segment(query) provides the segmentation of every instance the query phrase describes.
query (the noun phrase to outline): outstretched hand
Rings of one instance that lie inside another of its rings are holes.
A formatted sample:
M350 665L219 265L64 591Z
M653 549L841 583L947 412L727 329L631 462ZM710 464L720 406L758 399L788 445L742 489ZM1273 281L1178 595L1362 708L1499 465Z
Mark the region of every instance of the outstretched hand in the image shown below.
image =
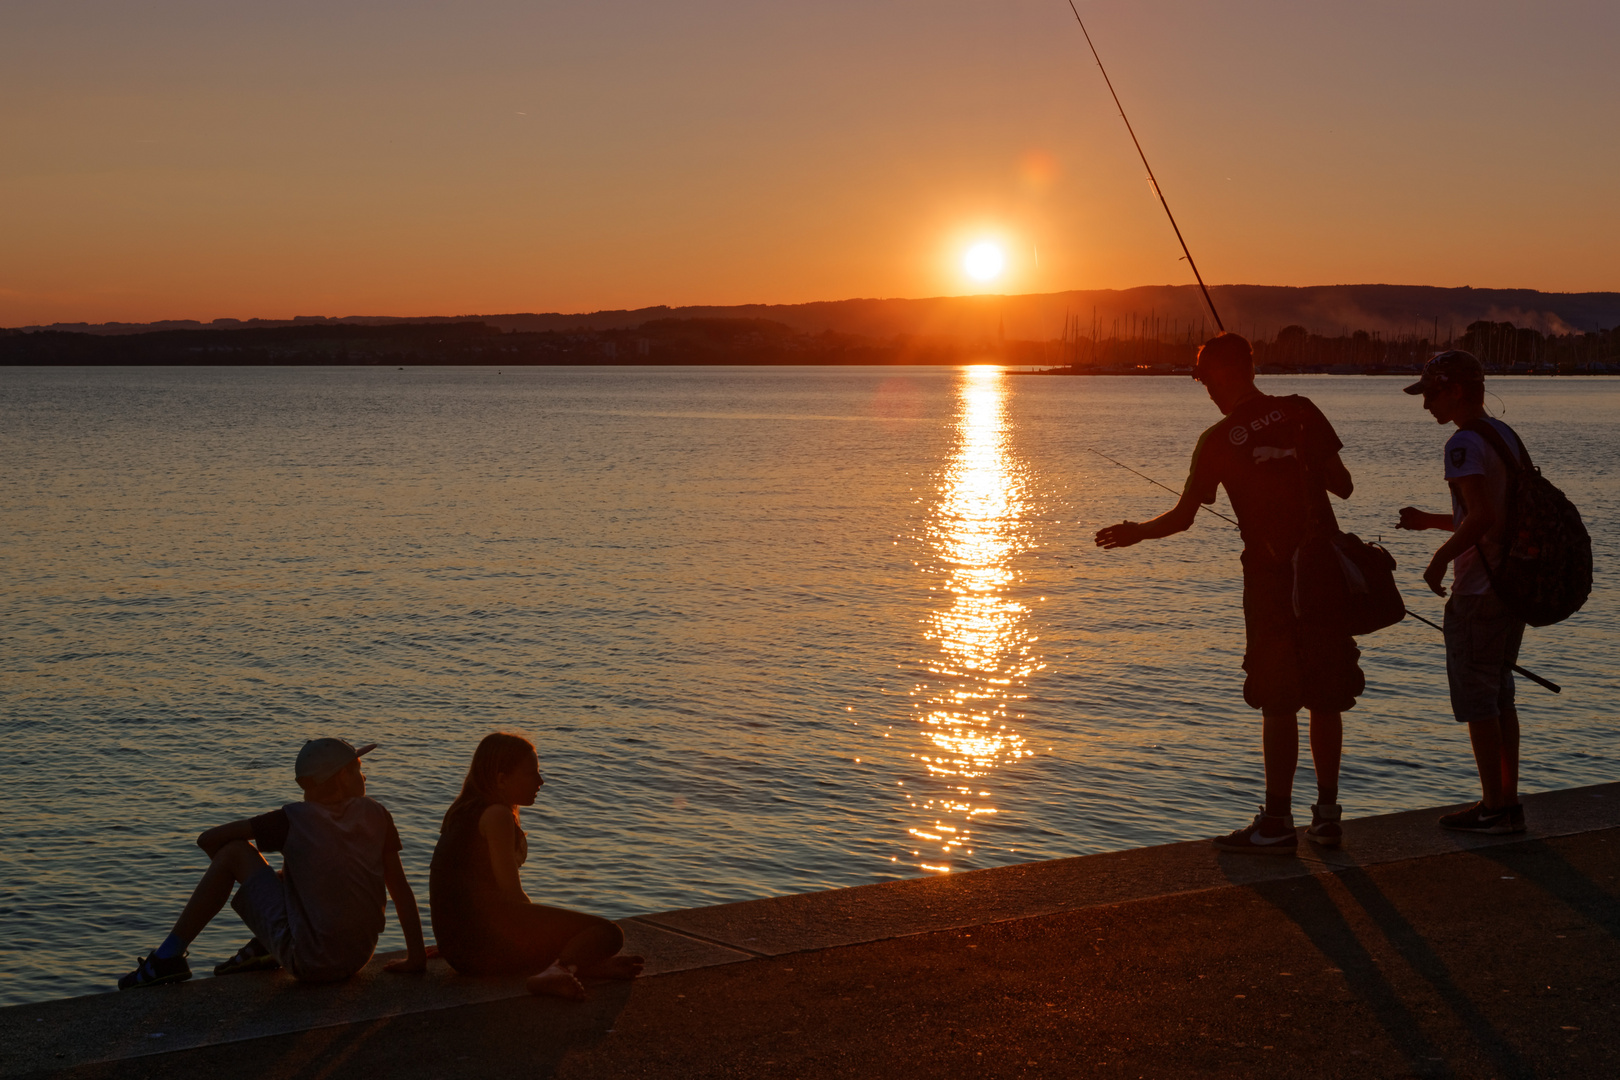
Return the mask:
M1406 506L1399 510L1398 528L1405 530L1419 531L1431 529L1448 530L1452 529L1452 517L1448 514L1441 514L1425 511L1412 506Z
M1129 547L1140 542L1146 538L1141 525L1135 522L1126 521L1101 529L1095 535L1096 546L1106 549Z

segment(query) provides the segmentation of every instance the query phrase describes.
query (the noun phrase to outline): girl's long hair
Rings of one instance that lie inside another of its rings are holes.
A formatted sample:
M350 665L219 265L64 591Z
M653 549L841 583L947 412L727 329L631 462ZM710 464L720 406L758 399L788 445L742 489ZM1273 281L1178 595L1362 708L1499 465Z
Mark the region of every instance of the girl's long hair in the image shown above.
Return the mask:
M484 807L499 801L495 793L498 774L510 772L536 751L534 745L525 737L507 732L496 732L486 736L477 747L460 793L446 812L441 828L460 810L468 806Z

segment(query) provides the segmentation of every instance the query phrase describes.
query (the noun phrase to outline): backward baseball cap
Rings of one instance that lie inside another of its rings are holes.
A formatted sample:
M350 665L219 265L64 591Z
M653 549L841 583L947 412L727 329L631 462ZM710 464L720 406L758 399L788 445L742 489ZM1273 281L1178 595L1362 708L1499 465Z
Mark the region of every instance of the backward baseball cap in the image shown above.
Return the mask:
M1464 350L1449 350L1434 355L1424 366L1419 381L1403 388L1405 393L1415 395L1431 391L1446 385L1482 385L1485 377L1482 364L1474 354Z
M300 780L325 781L354 761L375 749L378 744L373 743L357 748L344 739L328 737L308 740L298 753L295 765L295 777Z

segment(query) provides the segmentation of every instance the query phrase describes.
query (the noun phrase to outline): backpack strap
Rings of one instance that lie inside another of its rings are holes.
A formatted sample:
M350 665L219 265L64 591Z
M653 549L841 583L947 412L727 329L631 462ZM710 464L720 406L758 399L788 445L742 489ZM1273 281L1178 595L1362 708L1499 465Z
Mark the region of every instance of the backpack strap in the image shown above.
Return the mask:
M1527 449L1515 430L1512 434L1519 446L1520 457L1515 459L1506 442L1492 424L1483 419L1477 419L1461 425L1461 429L1475 433L1485 439L1503 463L1513 481L1508 488L1508 517L1512 517L1516 483L1521 477L1530 473L1532 463ZM1474 549L1478 556L1493 590L1500 591L1497 583L1500 564L1494 568L1486 556L1481 542L1476 542ZM1508 554L1505 547L1500 554L1504 562Z
M1514 439L1518 443L1519 457L1515 457L1506 442L1492 424L1480 418L1461 425L1461 429L1477 434L1484 438L1496 453L1510 473L1517 474L1521 469L1530 470L1533 466L1529 453L1521 437L1514 431Z

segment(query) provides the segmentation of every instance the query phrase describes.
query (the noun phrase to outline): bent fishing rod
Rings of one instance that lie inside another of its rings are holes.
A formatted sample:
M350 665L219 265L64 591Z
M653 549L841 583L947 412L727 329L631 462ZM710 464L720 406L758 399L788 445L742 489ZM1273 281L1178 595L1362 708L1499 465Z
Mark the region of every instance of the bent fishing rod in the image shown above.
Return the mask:
M1077 21L1136 149L1145 168L1152 188L1166 213L1176 237L1182 248L1218 330L1224 332L1224 326L1194 260L1177 224L1131 124L1128 118L1075 4L1075 0L1067 1Z
M1140 472L1093 448L1087 448L1094 453L1144 480L1179 496L1180 492ZM1515 663L1511 670L1556 694L1561 694L1561 686L1528 670ZM1443 627L1407 608L1405 614L1444 633ZM1208 511L1221 519L1237 525L1236 521L1200 503L1200 508Z

